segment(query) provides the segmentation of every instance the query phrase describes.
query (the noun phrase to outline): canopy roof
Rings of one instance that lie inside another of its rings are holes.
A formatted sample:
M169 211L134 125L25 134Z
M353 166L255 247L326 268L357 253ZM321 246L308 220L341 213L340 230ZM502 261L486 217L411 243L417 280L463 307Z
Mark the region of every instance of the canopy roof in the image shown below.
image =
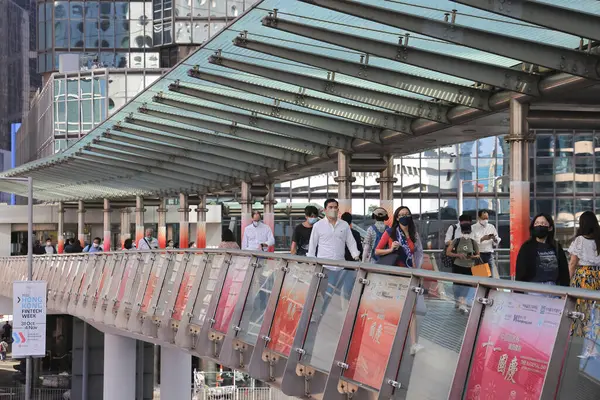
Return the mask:
M238 187L240 182L273 182L334 170L338 150L366 157L409 153L417 150L505 132L507 119L493 114L506 109L511 98L537 102L564 91L600 85L600 60L593 41L600 41L600 2L592 0L495 1L465 0L300 0L263 0L247 12L65 152L12 169L0 177L33 177L35 199L53 201L130 197L134 195L169 195L182 192L202 194L218 193ZM0 190L24 195L27 191L16 183L0 182Z

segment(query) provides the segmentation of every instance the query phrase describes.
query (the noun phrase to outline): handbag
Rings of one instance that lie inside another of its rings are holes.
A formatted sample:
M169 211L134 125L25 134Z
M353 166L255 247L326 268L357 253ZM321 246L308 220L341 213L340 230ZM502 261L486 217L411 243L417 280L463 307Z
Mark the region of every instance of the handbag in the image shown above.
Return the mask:
M447 256L446 253L446 249L444 246L444 249L441 255L442 266L448 270L452 270L453 262L454 262L453 258ZM453 231L452 236L452 241L456 240L455 239L457 228L456 224L455 223L452 227Z
M475 265L471 268L471 271L473 276L484 277L491 277L491 271L488 263L484 263L482 259L479 259L480 263Z
M376 263L377 264L381 265L396 266L399 255L398 256L397 252L393 252L391 253L383 256L379 256L379 258Z

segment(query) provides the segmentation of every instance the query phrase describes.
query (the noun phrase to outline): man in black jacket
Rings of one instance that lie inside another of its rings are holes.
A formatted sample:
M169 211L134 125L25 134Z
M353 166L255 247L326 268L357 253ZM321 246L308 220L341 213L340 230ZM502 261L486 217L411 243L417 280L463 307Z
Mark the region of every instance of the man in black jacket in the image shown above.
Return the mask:
M359 260L362 260L363 247L362 243L362 239L359 232L352 228L352 214L348 212L342 213L341 219L348 223L351 229L352 234L355 240L357 245L357 249L358 249L360 253ZM345 261L355 261L351 254L347 246L346 245L345 252Z

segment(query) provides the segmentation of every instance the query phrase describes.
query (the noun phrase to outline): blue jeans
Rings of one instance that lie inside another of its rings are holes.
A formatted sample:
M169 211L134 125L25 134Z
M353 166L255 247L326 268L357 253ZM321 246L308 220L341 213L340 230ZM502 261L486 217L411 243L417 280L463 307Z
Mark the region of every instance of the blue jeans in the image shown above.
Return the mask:
M472 303L475 293L475 291L473 287L456 283L454 283L453 288L454 296L455 300L459 300L460 298L464 298L467 303ZM452 270L453 273L464 275L472 276L472 272L471 268L458 266L454 264Z

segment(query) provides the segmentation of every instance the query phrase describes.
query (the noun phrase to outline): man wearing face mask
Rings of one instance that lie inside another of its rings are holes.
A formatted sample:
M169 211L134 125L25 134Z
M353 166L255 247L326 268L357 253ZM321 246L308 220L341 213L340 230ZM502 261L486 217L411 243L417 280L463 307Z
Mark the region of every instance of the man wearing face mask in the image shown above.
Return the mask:
M53 246L52 241L50 238L47 238L46 241L45 250L45 254L57 254L57 251L55 247Z
M158 249L159 245L158 241L157 239L153 237L153 229L148 227L145 231L145 236L137 242L137 249L140 250L147 250Z
M268 248L275 245L275 240L270 227L261 221L261 215L259 211L254 211L252 215L252 223L245 227L242 242L242 250L263 251L267 251Z
M481 258L484 263L488 263L492 272L494 278L500 278L494 264L494 259L493 254L494 250L494 246L498 246L500 242L496 228L491 224L489 222L489 214L487 210L479 210L478 215L478 222L472 226L472 231L474 238L479 246Z
M305 209L305 221L302 223L296 226L292 238L292 243L290 253L294 255L305 256L308 251L310 238L314 224L318 221L318 209L314 206L309 205Z
M96 252L101 252L103 251L100 245L101 241L101 238L97 237L93 239L93 243L90 245L86 246L86 248L84 248L83 252L95 253Z

